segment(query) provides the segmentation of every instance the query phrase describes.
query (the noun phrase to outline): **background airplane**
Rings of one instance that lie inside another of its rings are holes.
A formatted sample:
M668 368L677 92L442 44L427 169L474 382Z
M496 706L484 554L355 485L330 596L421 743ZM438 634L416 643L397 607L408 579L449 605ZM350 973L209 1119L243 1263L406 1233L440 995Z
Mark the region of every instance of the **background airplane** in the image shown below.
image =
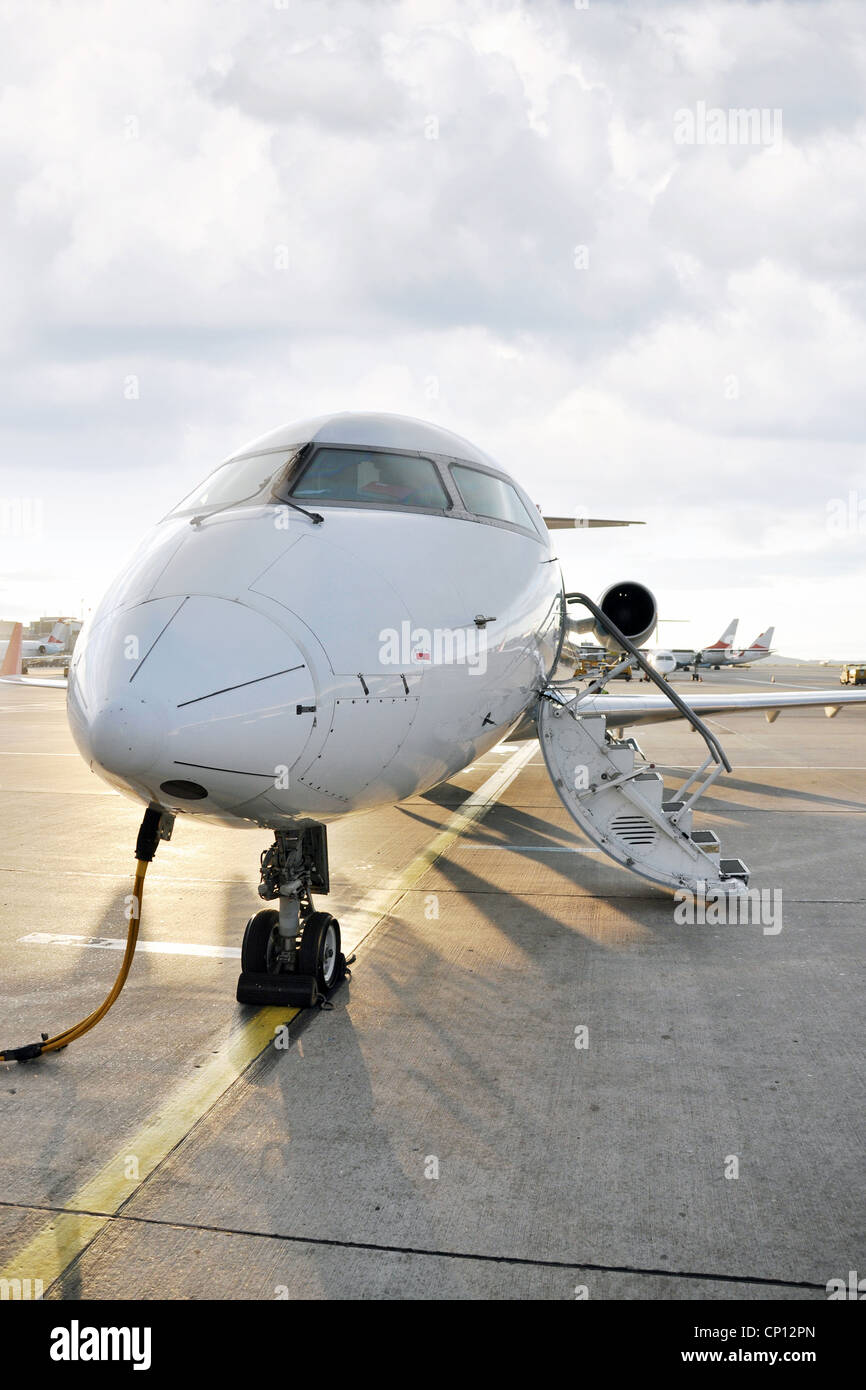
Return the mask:
M22 675L22 660L25 644L22 637L23 628L20 622L14 624L11 636L5 644L5 649L0 669L0 681L7 683L63 688L67 688L67 679L57 679L32 677Z
M26 639L20 638L20 646L21 654L24 658L51 655L60 655L65 652L68 635L68 628L64 623L58 622L54 626L50 635L34 639ZM13 638L0 639L0 657L4 657ZM16 629L20 636L23 630L21 623L16 623L13 628L13 637Z
M758 635L750 646L735 652L730 655L726 664L738 666L751 663L765 658L772 653L771 645L775 628L772 626L764 632Z
M693 666L697 657L699 666L716 669L726 664L733 649L733 644L739 621L736 617L729 624L721 636L714 642L705 647L691 650L675 649L667 653L676 661L675 669L687 669ZM664 649L658 649L658 655L662 655Z
M700 652L705 659L701 664L712 666L724 664L733 649L733 644L739 620L735 618L728 626L722 636L713 643L704 648L698 649L692 654L692 659Z
M771 627L759 635L749 647L737 650L732 646L738 620L734 620L719 640L707 648L694 652L687 659L677 662L684 670L693 666L697 657L698 666L718 670L726 667L745 665L771 655L771 643L775 628Z
M642 653L656 672L666 677L676 670L692 667L698 652L690 649L656 646L640 648ZM707 659L699 661L699 665L716 668L728 663L739 619L733 619L719 639L701 651ZM608 650L599 646L582 646L581 659L611 663L612 657ZM598 523L596 525L632 524L636 523ZM626 679L630 679L633 673L629 670L624 673Z

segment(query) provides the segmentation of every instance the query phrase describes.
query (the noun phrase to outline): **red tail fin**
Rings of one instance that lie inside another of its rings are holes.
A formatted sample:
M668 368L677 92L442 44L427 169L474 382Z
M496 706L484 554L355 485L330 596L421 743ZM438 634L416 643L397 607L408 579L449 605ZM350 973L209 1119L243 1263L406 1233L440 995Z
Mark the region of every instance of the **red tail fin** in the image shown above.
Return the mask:
M21 672L22 644L23 625L19 622L14 625L0 671L0 676L19 676Z

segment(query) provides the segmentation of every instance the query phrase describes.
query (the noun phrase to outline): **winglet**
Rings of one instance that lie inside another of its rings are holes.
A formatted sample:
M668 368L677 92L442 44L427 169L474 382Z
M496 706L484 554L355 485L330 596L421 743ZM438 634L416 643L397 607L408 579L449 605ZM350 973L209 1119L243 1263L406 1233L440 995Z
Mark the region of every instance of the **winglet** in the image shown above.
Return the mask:
M0 677L13 677L21 675L22 646L22 624L19 622L14 625L0 671Z

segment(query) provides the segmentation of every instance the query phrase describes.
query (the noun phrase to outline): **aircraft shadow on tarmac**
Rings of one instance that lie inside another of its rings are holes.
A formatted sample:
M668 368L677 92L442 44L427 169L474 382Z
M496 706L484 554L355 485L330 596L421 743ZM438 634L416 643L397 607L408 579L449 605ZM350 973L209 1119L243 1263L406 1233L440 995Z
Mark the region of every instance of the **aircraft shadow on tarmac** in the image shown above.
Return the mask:
M788 799L815 804L816 809L827 808L857 812L865 810L864 802L763 781L738 778L735 774L724 774L708 792L700 807L719 815L740 810L753 811L754 807L731 802L723 798L722 793L727 790L764 795L770 798L782 800ZM684 778L692 769L666 764L661 770L667 775L672 774L674 778ZM803 771L809 771L808 766Z

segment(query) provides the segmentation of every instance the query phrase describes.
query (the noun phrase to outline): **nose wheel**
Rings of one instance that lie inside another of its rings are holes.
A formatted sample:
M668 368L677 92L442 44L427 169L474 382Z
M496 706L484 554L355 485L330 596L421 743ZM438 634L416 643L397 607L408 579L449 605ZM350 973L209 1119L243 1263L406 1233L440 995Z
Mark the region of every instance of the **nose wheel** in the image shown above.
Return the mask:
M342 953L339 921L328 912L314 910L309 890L328 892L327 852L324 826L307 826L297 836L276 832L275 845L262 856L261 896L279 900L280 907L259 910L247 922L241 950L241 972L236 995L240 1003L259 1005L271 1004L304 1007L325 1003L347 974L345 958Z
M279 969L279 955L281 948L279 933L279 912L273 909L263 909L251 916L246 925L241 950L241 964L243 972L277 974Z
M298 968L300 973L314 977L320 993L325 994L335 984L341 953L341 939L339 922L327 912L319 911L311 914L304 923L298 954Z

